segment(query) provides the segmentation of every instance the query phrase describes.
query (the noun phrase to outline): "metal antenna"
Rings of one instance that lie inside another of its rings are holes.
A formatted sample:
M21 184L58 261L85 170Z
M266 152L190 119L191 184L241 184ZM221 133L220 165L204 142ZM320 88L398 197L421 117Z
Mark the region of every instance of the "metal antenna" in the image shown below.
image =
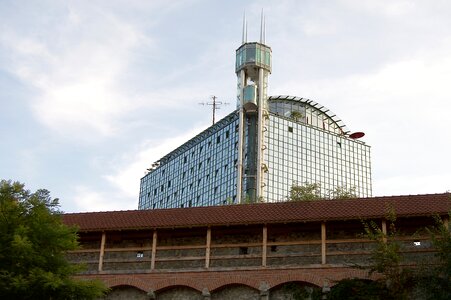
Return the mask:
M264 22L263 29L263 44L266 44L266 16L264 16L263 19L263 24Z
M244 10L243 17L243 23L242 40L242 44L248 43L247 42L247 22L245 12Z
M262 8L261 15L261 21L260 36L260 43L264 44L264 19L263 10Z
M203 105L211 105L212 107L212 123L214 126L215 122L215 111L221 108L218 106L223 105L228 105L229 103L227 102L217 101L217 97L215 96L211 96L212 100L211 102L202 102L198 104Z

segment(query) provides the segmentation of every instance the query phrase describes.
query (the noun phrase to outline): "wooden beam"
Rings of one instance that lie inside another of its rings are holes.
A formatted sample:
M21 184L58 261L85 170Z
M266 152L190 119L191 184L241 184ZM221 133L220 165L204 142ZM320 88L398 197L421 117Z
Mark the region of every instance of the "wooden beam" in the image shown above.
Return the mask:
M383 238L383 242L386 243L387 241L387 227L386 220L384 219L382 219L382 228Z
M267 263L267 225L265 225L263 226L262 239L262 266L265 267L266 267Z
M321 258L322 264L326 264L326 224L327 223L323 222L321 224Z
M157 250L181 250L198 249L204 249L205 247L205 245L178 245L174 246L157 246Z
M152 246L151 259L151 270L154 270L155 268L156 251L157 245L157 232L155 229L153 232Z
M206 245L205 262L205 268L209 268L210 262L210 258L211 240L211 228L209 227L207 228L206 241Z
M245 247L260 247L263 245L259 242L257 243L239 243L219 244L215 244L211 245L211 248L228 248Z
M100 249L99 258L98 271L101 272L102 272L103 268L103 264L104 254L106 238L106 233L104 232L102 232L101 242Z

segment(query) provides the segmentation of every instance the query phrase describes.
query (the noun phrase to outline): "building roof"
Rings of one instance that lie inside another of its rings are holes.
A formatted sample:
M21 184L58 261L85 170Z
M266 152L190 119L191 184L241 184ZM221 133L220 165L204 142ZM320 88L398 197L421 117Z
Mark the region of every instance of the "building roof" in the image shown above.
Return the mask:
M283 95L276 96L270 96L268 99L269 102L284 101L289 101L301 103L307 105L311 107L319 113L321 113L328 117L336 126L336 127L340 129L342 134L348 135L350 132L348 128L340 118L338 118L336 114L326 107L310 99L295 96Z
M328 200L297 202L269 203L218 206L148 210L113 211L105 212L75 213L63 214L63 222L68 225L77 225L80 231L107 231L131 229L143 229L197 227L229 225L254 224L269 224L299 222L308 222L342 220L381 218L386 217L388 209L393 208L398 217L430 216L435 215L446 215L451 209L451 193L438 194L416 195L366 198L342 200Z

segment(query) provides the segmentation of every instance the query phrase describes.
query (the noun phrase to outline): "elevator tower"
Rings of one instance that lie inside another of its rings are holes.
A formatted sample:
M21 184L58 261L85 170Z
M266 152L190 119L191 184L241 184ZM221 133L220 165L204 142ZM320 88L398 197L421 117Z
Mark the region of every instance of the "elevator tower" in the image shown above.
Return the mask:
M266 125L269 115L268 110L267 97L268 77L271 72L271 48L265 44L265 21L262 13L261 21L260 36L260 42L247 42L247 24L244 17L243 22L242 44L236 51L237 98L237 107L239 111L239 128L237 170L237 203L263 201L264 177L267 170L267 166L264 161L265 139Z

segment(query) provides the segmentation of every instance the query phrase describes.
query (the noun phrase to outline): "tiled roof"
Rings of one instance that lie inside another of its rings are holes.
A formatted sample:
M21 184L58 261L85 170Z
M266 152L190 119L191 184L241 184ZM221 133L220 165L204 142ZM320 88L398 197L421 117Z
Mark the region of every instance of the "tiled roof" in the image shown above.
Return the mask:
M77 225L81 231L118 230L131 229L191 227L248 224L267 224L297 222L306 222L376 218L386 217L388 208L393 208L398 217L444 215L451 211L451 193L438 194L397 196L342 200L328 200L301 202L270 203L235 205L202 207L146 210L117 211L63 214L63 221L68 225Z

